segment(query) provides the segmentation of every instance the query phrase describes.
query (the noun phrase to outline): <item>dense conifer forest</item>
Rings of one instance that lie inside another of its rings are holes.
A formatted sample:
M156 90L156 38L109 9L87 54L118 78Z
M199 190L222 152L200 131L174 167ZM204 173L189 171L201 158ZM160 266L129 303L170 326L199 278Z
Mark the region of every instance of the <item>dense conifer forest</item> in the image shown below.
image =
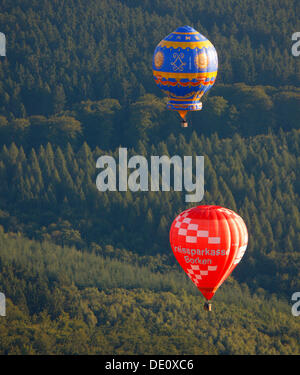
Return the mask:
M0 59L0 289L6 296L6 317L0 317L0 354L300 354L300 318L291 315L291 295L300 289L300 125L300 59L291 55L291 35L300 29L300 6L297 0L195 0L178 1L160 0L92 0L88 2L81 0L1 0L0 29L7 38L7 55ZM169 229L176 215L195 204L185 203L184 192L98 192L96 185L96 160L103 155L112 155L117 161L119 147L126 147L130 156L137 154L150 159L151 155L203 155L205 166L205 195L200 204L216 204L230 208L242 216L249 230L249 244L243 260L215 296L213 310L209 318L202 308L203 298L176 262L169 244ZM189 115L190 128L181 129L176 114L165 109L166 100L156 87L152 77L151 62L154 49L162 38L181 25L191 25L213 42L218 52L220 66L216 84L203 101L203 110Z

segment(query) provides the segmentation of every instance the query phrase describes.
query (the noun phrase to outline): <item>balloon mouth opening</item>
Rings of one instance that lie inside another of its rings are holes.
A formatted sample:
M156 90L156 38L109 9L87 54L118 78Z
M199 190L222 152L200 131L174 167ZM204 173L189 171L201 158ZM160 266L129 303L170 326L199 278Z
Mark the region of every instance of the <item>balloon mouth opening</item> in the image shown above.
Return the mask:
M181 118L182 118L181 125L184 128L188 127L188 124L186 120L186 115L188 111L194 111L201 110L202 108L202 102L198 101L185 101L184 103L180 103L179 101L173 99L169 99L169 101L167 104L167 109L173 110L178 112Z
M182 119L181 123L181 127L184 128L188 127L188 122L187 124L186 117L187 111L183 111L179 110L178 112L180 116Z
M202 294L206 300L207 303L209 303L209 302L213 297L215 293L218 288L219 287L209 288L204 288L198 287L199 290Z
M187 110L183 111L185 110L178 110L178 112L183 121L181 122L185 122L186 120L186 118Z

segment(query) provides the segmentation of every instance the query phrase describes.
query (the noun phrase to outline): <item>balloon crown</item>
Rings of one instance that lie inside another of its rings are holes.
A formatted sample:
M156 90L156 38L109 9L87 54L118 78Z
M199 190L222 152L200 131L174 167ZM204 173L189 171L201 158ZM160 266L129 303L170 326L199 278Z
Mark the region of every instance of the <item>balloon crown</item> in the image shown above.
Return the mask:
M186 25L184 26L182 26L176 29L175 32L182 32L184 33L197 32L193 27Z

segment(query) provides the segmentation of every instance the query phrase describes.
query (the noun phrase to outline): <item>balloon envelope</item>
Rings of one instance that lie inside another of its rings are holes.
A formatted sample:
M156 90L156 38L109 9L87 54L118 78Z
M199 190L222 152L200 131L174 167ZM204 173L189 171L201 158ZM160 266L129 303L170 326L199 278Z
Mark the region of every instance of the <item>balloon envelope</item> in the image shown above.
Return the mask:
M238 264L245 253L248 241L248 234L246 226L242 218L233 211L229 209L218 206L205 205L196 207L186 210L176 217L172 224L170 231L170 241L173 252L178 262L206 299L210 300L218 288Z
M218 67L218 62L217 53L212 43L204 36L189 26L184 26L177 29L166 37L159 43L154 52L152 65L154 78L157 86L170 98L166 108L178 111L184 119L184 117L187 111L202 110L202 104L200 100L204 93L211 88L216 79Z

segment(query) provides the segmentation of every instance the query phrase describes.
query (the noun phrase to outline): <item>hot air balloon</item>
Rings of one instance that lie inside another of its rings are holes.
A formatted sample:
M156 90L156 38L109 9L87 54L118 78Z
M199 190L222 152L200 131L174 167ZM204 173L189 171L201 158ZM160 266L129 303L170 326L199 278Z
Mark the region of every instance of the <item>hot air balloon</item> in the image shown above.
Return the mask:
M231 273L240 261L245 253L248 241L248 234L246 226L242 218L233 211L220 206L204 205L185 210L174 219L170 231L170 242L174 255L181 266L206 299L204 309L211 311L211 306L210 301L219 287Z
M202 109L201 99L204 93L212 87L216 79L218 67L218 60L217 53L213 45L208 39L193 28L189 26L184 26L177 29L162 40L157 46L154 52L152 65L154 78L157 85L169 98L167 108L173 110L178 111L182 119L182 126L187 127L186 116L188 111L194 111Z

